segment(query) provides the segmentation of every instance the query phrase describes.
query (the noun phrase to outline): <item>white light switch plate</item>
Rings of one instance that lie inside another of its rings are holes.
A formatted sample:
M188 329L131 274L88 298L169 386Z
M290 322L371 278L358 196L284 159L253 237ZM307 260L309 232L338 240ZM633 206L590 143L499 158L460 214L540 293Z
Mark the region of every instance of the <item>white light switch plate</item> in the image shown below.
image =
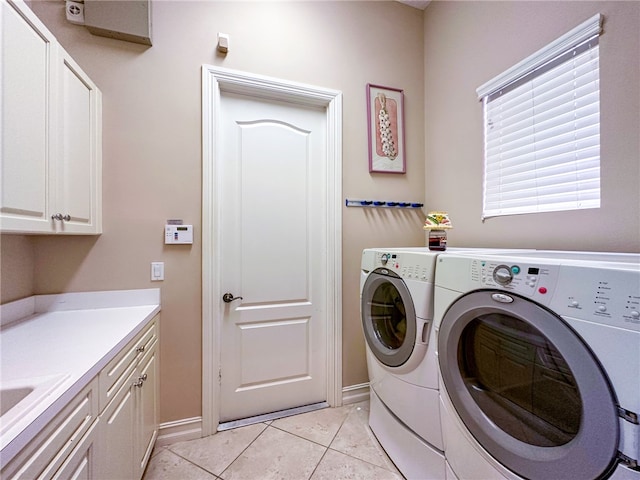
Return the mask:
M151 281L160 281L164 280L164 262L152 262L151 265Z

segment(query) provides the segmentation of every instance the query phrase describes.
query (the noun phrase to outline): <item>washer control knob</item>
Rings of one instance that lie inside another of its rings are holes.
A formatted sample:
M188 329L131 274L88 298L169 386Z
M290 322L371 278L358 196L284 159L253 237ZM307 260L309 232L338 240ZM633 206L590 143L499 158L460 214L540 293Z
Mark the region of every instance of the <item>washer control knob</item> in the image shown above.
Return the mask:
M494 269L493 274L493 278L498 284L503 285L507 285L512 282L513 276L512 272L509 266L503 265L499 265Z
M386 265L388 262L390 257L389 254L382 254L381 258L381 262L383 266L387 266Z

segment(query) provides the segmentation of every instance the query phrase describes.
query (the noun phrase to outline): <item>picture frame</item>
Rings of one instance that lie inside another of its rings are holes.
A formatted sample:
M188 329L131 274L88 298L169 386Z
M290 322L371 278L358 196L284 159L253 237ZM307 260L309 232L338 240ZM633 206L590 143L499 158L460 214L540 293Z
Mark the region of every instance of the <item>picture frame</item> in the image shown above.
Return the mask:
M372 84L366 84L367 102L368 136L369 148L369 173L391 173L402 174L406 173L405 141L404 126L404 90Z

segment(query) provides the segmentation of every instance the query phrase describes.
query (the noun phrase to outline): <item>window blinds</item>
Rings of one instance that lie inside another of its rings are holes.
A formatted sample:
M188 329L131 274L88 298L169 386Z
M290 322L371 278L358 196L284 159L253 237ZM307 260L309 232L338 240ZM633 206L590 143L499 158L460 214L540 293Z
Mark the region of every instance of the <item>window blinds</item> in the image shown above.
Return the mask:
M485 120L485 157L483 219L493 216L589 208L598 208L600 204L599 71L598 35L602 16L598 15L591 19L479 89L478 93L483 100Z

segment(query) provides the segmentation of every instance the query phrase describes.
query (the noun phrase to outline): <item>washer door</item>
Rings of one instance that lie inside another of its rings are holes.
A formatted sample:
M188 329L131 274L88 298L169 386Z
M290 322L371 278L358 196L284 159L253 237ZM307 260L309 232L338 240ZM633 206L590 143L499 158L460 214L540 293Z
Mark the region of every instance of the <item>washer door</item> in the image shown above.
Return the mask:
M468 293L453 303L443 318L438 336L438 350L441 373L448 394L459 416L472 435L495 459L517 474L528 479L573 478L595 479L606 476L615 463L619 441L619 428L615 398L606 375L596 359L575 331L558 316L528 299L499 291L485 290Z
M369 274L363 287L361 305L361 314L364 333L367 343L375 357L386 366L397 367L404 365L412 355L416 341L417 329L415 309L408 288L402 279L393 272L383 268L378 268Z

